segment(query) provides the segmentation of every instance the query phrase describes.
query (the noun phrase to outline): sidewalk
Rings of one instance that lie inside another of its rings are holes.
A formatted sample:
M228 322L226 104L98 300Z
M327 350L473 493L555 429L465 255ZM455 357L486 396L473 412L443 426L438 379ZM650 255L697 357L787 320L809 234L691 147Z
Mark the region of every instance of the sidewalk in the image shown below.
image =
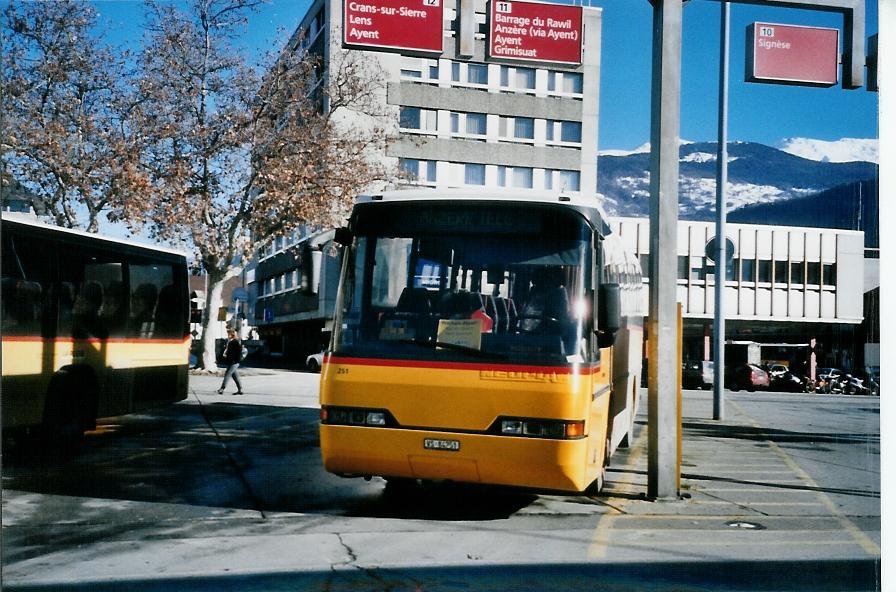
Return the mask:
M820 487L781 446L763 436L765 430L736 402L728 401L728 419L722 422L699 418L712 417L711 398L685 395L684 406L680 500L647 502L647 421L639 421L633 446L628 451L620 449L613 458L601 500L611 509L601 519L588 557L605 561L637 561L656 555L656 549L670 549L670 559L700 560L880 560L880 498L868 499L866 506L877 509L869 515L849 516L835 499L844 492Z

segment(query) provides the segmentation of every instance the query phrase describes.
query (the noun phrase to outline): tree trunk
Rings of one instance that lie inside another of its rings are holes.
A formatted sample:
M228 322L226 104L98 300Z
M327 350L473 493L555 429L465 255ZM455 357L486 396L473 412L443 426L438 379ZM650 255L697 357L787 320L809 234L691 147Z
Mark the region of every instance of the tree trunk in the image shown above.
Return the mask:
M201 339L202 343L201 357L203 369L214 370L217 366L216 360L215 341L219 332L214 330L217 324L224 323L218 320L218 311L222 304L222 297L224 286L227 276L220 277L208 275L208 290L203 318Z

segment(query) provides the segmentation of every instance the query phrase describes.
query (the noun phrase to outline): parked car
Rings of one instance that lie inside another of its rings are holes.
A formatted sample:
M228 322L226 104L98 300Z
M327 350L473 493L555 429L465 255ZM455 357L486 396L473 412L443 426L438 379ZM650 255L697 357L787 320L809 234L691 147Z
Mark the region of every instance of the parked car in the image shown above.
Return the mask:
M324 352L320 352L309 355L306 359L306 368L311 372L320 372L322 365L323 358Z
M784 392L810 392L809 379L788 370L784 374L780 374L776 376L770 374L770 389L775 391Z
M769 375L771 380L773 381L777 378L781 378L789 371L788 367L782 364L772 364L768 366L767 371Z
M757 389L768 389L770 385L770 381L769 374L760 367L754 364L747 364L734 368L727 378L728 388L733 391L737 391L743 388L751 392Z
M714 368L713 361L687 361L682 364L682 384L683 388L692 388L697 389L708 388L712 388L714 379Z

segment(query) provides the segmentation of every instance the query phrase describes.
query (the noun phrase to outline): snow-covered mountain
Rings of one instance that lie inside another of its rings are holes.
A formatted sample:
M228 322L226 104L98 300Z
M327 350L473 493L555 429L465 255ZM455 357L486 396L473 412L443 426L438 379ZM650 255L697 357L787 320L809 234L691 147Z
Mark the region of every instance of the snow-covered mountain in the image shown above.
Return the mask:
M771 203L809 196L839 185L876 178L878 166L871 160L852 160L846 157L851 146L854 154L867 154L876 158L876 141L860 140L832 143L791 140L787 145L795 150L800 146L807 154L812 146L814 158L800 156L784 150L756 143L736 142L729 145L728 186L728 206L730 210L752 204ZM602 151L598 166L598 191L606 198L605 207L609 214L647 216L649 197L649 146L645 145L633 151ZM714 215L716 163L716 142L682 142L680 153L679 216L685 219L711 219Z
M868 162L879 163L878 140L874 139L867 139L845 138L835 141L825 141L806 138L790 138L782 141L778 147L785 152L808 159L824 162Z

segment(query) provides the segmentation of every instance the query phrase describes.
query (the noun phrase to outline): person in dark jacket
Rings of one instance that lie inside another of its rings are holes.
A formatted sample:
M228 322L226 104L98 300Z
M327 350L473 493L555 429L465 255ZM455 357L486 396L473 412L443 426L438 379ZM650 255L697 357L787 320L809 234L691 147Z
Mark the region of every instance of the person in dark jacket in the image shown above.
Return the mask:
M243 395L242 388L238 372L239 365L241 357L242 347L240 340L237 338L235 330L227 329L228 341L223 354L223 357L227 367L221 387L217 391L218 394L223 394L229 378L232 377L238 390L233 394L238 395Z

